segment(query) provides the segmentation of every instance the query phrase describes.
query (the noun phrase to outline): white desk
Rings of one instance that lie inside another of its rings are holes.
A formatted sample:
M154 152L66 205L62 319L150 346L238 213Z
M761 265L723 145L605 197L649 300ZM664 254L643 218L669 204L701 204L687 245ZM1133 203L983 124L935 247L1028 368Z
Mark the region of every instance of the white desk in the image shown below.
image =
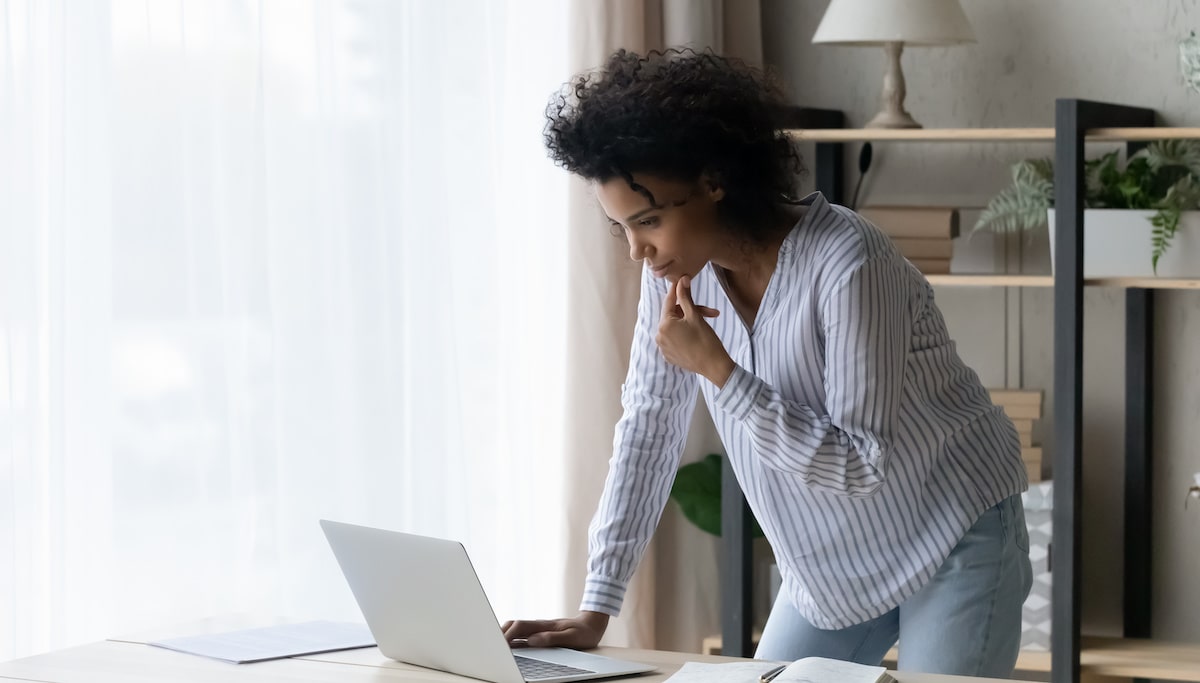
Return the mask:
M204 682L263 683L270 681L328 683L394 683L400 681L415 683L465 683L472 679L403 664L384 657L377 648L368 648L257 663L238 665L150 646L144 642L185 634L215 630L220 622L212 622L204 629L169 629L156 634L93 643L0 664L0 681L33 681L48 683L196 683ZM739 660L719 656L614 648L599 648L598 653L623 659L654 664L659 668L658 673L617 680L641 683L661 683L687 661L724 662ZM898 683L980 683L999 680L923 674L896 673Z
M310 681L316 683L404 682L413 683L463 683L472 679L404 664L385 658L376 647L258 663L238 665L135 643L116 641L104 641L0 664L0 681L19 680L52 683L197 683L201 682L264 683L271 681ZM729 658L601 647L599 653L630 660L657 664L660 672L636 678L639 683L660 683L687 660L737 661Z

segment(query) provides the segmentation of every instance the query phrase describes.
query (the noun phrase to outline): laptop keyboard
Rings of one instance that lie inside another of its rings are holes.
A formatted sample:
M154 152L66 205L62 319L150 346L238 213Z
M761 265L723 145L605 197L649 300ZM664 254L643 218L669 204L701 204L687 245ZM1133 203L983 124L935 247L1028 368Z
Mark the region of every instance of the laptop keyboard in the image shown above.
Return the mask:
M591 671L516 655L514 656L523 678L527 681L583 674L595 673Z

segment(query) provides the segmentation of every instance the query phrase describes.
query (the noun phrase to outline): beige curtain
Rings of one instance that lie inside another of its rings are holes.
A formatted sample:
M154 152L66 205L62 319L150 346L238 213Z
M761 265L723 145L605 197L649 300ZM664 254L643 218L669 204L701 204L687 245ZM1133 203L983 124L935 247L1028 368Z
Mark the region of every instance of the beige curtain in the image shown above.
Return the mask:
M639 290L640 265L629 260L626 244L612 235L587 185L577 180L571 185L568 232L568 385L565 453L568 457L568 553L567 580L569 604L578 604L586 571L587 529L600 495L611 454L613 429L620 415L620 385L625 376ZM621 617L611 622L605 644L696 651L702 638L718 630L717 543L688 524L670 503L661 526L628 591ZM598 67L613 50L624 48L640 52L672 45L712 50L761 65L761 28L759 0L573 0L571 8L571 69L574 73ZM687 461L722 449L704 407L700 404L684 456Z

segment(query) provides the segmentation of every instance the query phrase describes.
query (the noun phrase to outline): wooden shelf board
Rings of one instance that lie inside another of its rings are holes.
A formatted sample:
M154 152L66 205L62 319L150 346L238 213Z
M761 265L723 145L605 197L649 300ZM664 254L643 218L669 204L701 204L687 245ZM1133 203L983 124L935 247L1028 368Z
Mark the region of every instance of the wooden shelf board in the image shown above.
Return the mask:
M933 285L979 287L1052 287L1054 283L1052 275L991 274L942 274L940 275L926 275L927 280Z
M1047 651L1025 650L1019 650L1015 671L1036 672L1051 672L1051 653ZM886 654L882 664L890 669L895 669L898 662L898 649L893 647Z
M1166 139L1195 139L1200 138L1200 127L1143 127L1141 128L1100 128L1089 130L1086 137L1090 141L1144 141Z
M1089 286L1128 288L1167 289L1200 289L1200 279L1184 278L1124 277L1112 277L1110 278L1091 278L1085 279L1085 284Z
M1200 682L1200 644L1168 642L1145 639L1104 638L1084 636L1081 645L1080 665L1084 671L1101 676L1139 678Z
M932 285L962 287L1052 287L1055 283L1052 275L985 274L936 274L925 276ZM1098 287L1161 289L1183 289L1200 290L1200 279L1182 278L1110 277L1106 278L1086 278L1084 285Z
M801 141L821 142L888 141L938 142L971 141L977 142L1024 141L1054 141L1055 133L1054 128L935 128L933 129L789 129L784 131Z
M882 142L886 141L909 142L1052 142L1055 138L1055 128L1026 127L1022 128L939 128L921 129L786 129L785 132L801 141L818 142L856 142L861 141ZM1200 127L1145 127L1141 128L1099 128L1088 131L1086 141L1093 142L1143 141L1165 139L1200 139Z

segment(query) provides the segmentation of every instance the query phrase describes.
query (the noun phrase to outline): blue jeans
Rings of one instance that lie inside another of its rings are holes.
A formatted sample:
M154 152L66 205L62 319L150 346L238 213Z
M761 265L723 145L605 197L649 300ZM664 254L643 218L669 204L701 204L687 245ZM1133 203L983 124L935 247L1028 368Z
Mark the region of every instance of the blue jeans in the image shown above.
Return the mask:
M877 665L899 638L899 670L1009 679L1015 666L1020 643L1022 606L1031 588L1032 574L1028 553L1029 540L1020 496L1013 496L986 511L966 533L928 583L895 609L870 621L840 630L822 630L812 626L782 595L777 599L766 625L755 657L789 662L809 655Z

